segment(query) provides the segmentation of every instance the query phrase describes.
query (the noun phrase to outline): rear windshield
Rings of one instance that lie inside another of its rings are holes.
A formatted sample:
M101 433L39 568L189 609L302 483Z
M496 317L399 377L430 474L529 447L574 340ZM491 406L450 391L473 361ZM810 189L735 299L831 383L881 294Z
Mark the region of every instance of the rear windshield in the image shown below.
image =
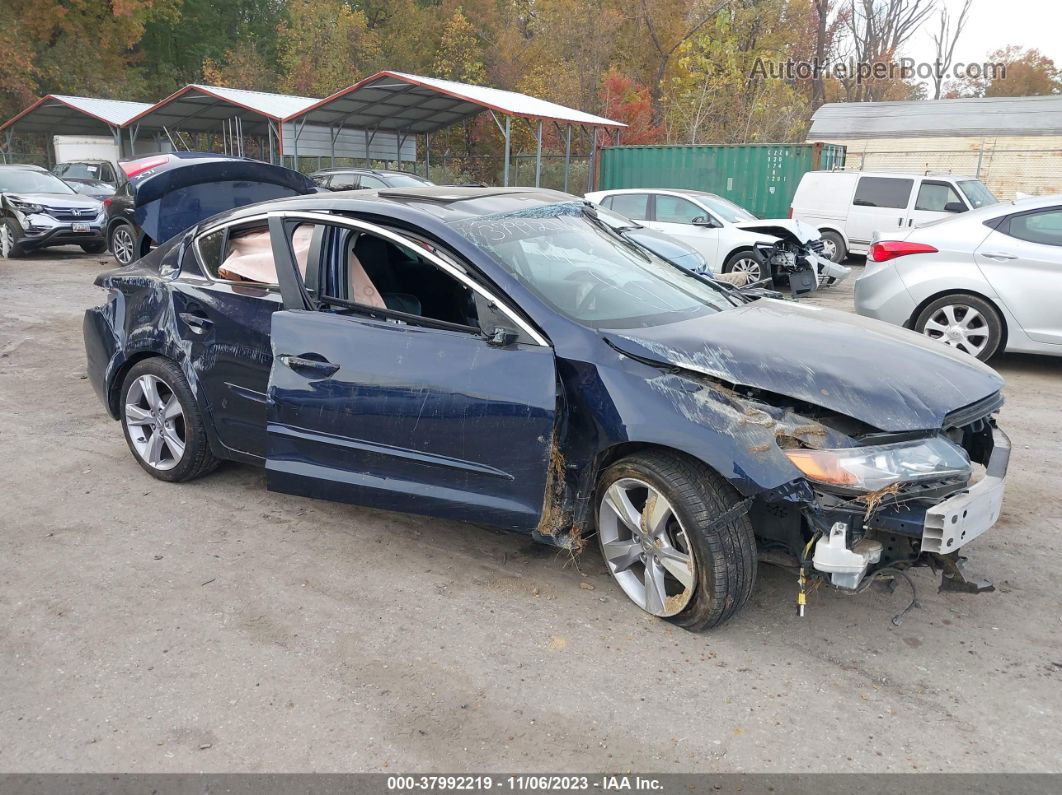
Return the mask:
M966 197L973 209L976 209L998 203L998 199L992 193L980 180L960 180L958 184L961 190Z
M0 169L0 192L73 194L76 192L59 178L47 172L31 170L5 169Z
M721 289L624 240L601 221L582 202L569 202L461 221L451 224L462 235L484 251L558 313L591 328L634 328L661 325L720 312L736 305Z

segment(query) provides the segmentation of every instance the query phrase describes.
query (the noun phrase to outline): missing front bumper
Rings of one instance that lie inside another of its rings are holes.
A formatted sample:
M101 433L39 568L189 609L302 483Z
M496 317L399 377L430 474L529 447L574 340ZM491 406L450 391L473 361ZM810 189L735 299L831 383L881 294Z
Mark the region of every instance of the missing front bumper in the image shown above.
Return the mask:
M994 442L993 451L987 467L985 477L975 485L927 509L923 526L921 552L945 554L953 552L984 533L996 523L1001 512L1004 493L1005 479L1011 448L1009 437L996 427L993 432Z

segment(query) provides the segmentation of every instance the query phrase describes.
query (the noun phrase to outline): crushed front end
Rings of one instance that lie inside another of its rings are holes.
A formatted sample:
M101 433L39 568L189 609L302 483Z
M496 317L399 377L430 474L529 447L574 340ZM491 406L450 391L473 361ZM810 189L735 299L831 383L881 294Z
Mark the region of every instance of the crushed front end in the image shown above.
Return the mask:
M813 446L791 439L783 452L811 485L813 497L799 506L799 531L792 524L787 533L778 534L777 523L764 516L759 528L769 540L782 543L801 570L801 580L818 577L836 588L861 591L878 574L895 574L913 566L930 566L943 572L942 589L972 592L991 590L991 583L964 575L960 549L994 526L1001 512L1010 448L1008 436L998 428L993 415L1003 403L998 393L950 414L938 431L897 434L857 433L851 438L856 446L831 448ZM778 501L768 494L766 504Z

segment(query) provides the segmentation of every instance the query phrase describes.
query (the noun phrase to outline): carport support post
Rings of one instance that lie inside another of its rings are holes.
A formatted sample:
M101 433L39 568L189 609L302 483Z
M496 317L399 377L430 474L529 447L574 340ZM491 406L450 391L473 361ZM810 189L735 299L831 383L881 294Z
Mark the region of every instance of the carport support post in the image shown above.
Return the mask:
M503 179L503 186L508 188L509 184L510 161L511 155L511 117L507 115L505 118L504 131L504 156Z
M537 126L536 139L536 156L535 187L540 187L541 171L542 148L543 123L540 119Z
M570 160L571 156L571 148L572 128L569 123L566 132L565 155L564 176L563 189L566 194L569 190Z
M594 190L594 179L595 165L597 153L597 128L590 127L591 143L587 182L587 192Z
M425 178L430 180L430 132L425 132Z

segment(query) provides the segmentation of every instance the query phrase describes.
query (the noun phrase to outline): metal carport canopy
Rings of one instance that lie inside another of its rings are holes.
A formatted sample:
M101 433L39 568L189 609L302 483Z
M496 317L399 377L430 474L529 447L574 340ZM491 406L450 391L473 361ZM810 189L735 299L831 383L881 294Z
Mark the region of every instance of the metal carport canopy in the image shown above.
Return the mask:
M540 183L543 122L567 126L565 161L565 190L568 182L572 127L621 129L628 126L619 122L511 91L392 71L381 71L288 117L285 121L294 122L297 136L300 128L307 124L327 126L332 130L348 127L406 135L429 134L486 111L490 112L504 139L504 185L508 185L511 144L511 121L513 117L537 122L535 186ZM591 138L591 162L596 148L596 133ZM426 146L426 170L431 148Z
M191 83L127 121L133 138L142 130L152 130L221 133L236 147L243 136L268 136L271 144L275 139L278 153L282 151L280 124L286 118L318 102L315 98L269 93Z
M104 133L114 134L131 119L151 106L146 103L50 94L41 98L12 118L0 124L0 132L16 126L20 132L52 134L97 135Z
M503 115L589 127L624 128L625 124L526 95L500 89L390 71L383 71L362 80L288 117L286 121L332 126L338 123L354 128L421 133L430 133L490 109Z

